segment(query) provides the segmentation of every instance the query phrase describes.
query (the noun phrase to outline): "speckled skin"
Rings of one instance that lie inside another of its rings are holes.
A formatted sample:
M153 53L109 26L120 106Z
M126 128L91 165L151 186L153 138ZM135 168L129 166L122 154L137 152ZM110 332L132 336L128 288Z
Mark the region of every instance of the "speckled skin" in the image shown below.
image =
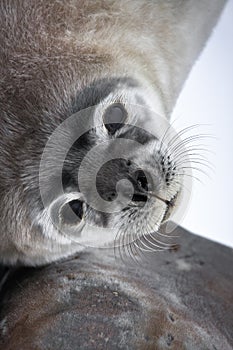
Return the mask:
M21 269L12 276L1 296L0 327L0 348L6 350L41 350L45 349L62 350L122 349L159 350L231 350L233 345L232 328L233 300L232 275L233 255L231 249L191 234L179 228L173 233L181 236L177 242L181 247L170 252L145 254L143 259L138 264L126 260L123 264L120 259L116 260L112 251L97 251L87 252L60 263L56 263L42 269Z

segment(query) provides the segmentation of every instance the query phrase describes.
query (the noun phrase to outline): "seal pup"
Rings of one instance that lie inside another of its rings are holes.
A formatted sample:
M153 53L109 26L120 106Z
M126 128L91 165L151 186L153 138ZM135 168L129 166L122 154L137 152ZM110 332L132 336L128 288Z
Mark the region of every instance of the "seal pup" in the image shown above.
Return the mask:
M175 147L162 147L162 141L170 115L186 77L204 45L224 6L224 0L184 1L107 0L95 1L70 0L66 1L24 0L3 0L0 4L0 163L0 224L1 230L0 259L3 264L41 265L77 252L88 246L103 246L117 239L119 244L127 245L144 234L145 228L158 230L161 223L165 221L175 207L182 191L183 169L179 169L173 151ZM74 139L79 129L84 130L78 138ZM122 159L121 142L126 150ZM111 157L104 164L110 151ZM94 187L92 175L96 175ZM112 201L115 206L108 210ZM98 197L93 199L93 190ZM122 140L129 140L126 145Z

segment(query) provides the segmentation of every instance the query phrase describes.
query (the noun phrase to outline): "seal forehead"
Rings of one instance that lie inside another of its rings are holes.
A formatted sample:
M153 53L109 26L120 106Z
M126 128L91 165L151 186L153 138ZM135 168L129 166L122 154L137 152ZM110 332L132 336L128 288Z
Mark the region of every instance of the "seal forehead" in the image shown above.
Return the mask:
M129 88L133 88L138 86L137 81L131 78L127 77L115 77L111 78L106 78L95 80L88 86L86 87L77 94L72 104L72 113L76 113L91 106L95 106L108 97L112 93L113 93L118 89L126 86Z

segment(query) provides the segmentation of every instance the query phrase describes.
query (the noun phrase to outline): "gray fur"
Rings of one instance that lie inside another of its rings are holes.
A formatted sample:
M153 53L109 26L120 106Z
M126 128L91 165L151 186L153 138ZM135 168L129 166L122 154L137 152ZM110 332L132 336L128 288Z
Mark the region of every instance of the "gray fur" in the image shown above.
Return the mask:
M23 263L33 265L42 264L68 255L80 249L65 237L48 239L43 224L43 208L39 188L39 169L41 156L48 139L54 131L66 118L84 108L100 104L118 89L122 89L123 93L139 88L143 91L142 96L136 92L138 102L168 118L187 75L217 20L225 1L190 1L155 1L135 0L119 1L111 0L99 1L69 0L65 1L53 0L2 0L0 4L0 234L0 260L7 264ZM161 167L161 155L157 154L157 164L150 162L160 174L161 182L167 187L166 177L170 170L169 166ZM134 129L134 137L144 140L147 151L151 140L145 132ZM94 146L99 143L101 137L97 135L93 142ZM82 154L84 148L89 147L88 142L77 151ZM134 156L138 158L142 150L135 150ZM124 127L125 137L131 133ZM190 26L194 29L192 38L190 34ZM112 178L113 168L107 176ZM171 175L169 182L174 182ZM150 103L144 100L145 95ZM168 164L168 157L164 162ZM41 214L41 220L37 219Z

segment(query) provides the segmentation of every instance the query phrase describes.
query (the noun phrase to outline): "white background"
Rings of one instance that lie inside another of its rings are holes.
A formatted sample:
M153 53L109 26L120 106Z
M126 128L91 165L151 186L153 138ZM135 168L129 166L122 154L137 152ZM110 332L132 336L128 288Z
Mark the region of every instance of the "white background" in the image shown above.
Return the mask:
M233 138L233 0L230 0L225 8L220 20L199 59L196 63L185 85L173 114L172 120L176 120L174 126L178 130L193 124L203 124L193 131L193 134L206 133L216 136L216 139L208 139L204 142L213 153L206 153L208 158L214 166L214 172L210 171L202 166L201 168L209 173L210 178L196 171L195 175L199 177L203 184L194 181L190 206L188 211L181 223L182 226L193 232L211 239L233 247ZM209 126L202 125L209 124Z

